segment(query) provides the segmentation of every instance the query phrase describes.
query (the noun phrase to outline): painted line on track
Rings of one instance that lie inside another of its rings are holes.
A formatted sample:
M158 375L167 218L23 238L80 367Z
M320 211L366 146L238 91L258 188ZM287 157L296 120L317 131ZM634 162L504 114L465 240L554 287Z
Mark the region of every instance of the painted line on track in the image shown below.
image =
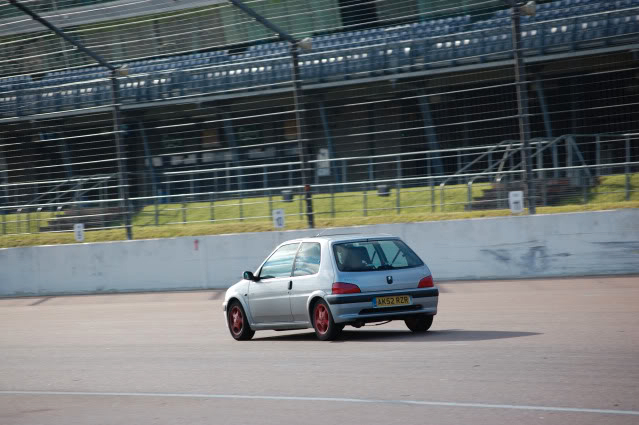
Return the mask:
M206 399L237 399L281 401L328 402L354 403L385 404L449 407L473 408L504 409L536 411L581 413L623 415L639 416L639 411L557 407L520 405L449 402L405 400L366 399L350 398L320 397L284 396L252 395L177 393L143 393L121 392L84 392L62 391L0 391L0 395L23 395L78 396L123 397L193 398Z

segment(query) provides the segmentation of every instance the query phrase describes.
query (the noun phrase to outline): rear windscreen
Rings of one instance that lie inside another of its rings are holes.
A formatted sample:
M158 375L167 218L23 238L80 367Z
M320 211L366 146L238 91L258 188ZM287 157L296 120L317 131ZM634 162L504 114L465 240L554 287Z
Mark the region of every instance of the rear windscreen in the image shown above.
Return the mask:
M399 240L368 240L370 241L351 242L334 244L333 249L337 265L340 271L347 272L355 272L398 269L422 266L423 262L406 244Z

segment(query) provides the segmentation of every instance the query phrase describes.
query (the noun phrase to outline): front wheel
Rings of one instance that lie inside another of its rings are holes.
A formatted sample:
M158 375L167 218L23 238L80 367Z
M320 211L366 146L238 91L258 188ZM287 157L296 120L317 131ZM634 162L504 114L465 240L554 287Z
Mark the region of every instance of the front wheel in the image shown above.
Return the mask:
M239 340L249 340L254 336L255 332L251 329L243 309L240 303L234 300L229 306L227 317L228 327L234 339Z
M423 315L421 316L417 316L405 319L405 323L408 328L413 332L424 332L428 331L432 324L433 320L433 315Z
M321 341L334 340L341 333L343 326L336 324L333 319L329 308L325 301L319 299L314 305L312 314L313 322L313 326L318 339L323 340Z

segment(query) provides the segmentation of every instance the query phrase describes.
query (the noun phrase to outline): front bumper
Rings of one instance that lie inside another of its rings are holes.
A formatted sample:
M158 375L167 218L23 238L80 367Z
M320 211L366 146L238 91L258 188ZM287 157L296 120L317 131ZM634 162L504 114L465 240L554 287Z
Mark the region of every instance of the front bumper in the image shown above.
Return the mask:
M439 294L438 288L435 287L431 288L422 288L406 290L389 291L370 293L338 295L328 295L324 298L328 303L335 323L366 322L403 319L418 314L436 315L437 311L438 298ZM392 296L395 295L410 295L412 299L412 304L408 306L375 308L373 305L373 301L375 297L386 296Z

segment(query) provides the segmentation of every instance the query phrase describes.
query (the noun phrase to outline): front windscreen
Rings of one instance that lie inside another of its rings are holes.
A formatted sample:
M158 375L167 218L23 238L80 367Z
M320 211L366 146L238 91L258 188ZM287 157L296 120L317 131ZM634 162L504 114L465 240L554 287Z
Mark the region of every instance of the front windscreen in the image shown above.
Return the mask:
M333 249L337 265L340 271L347 272L356 272L398 269L422 266L423 262L406 244L399 240L368 240L363 241L333 244Z

